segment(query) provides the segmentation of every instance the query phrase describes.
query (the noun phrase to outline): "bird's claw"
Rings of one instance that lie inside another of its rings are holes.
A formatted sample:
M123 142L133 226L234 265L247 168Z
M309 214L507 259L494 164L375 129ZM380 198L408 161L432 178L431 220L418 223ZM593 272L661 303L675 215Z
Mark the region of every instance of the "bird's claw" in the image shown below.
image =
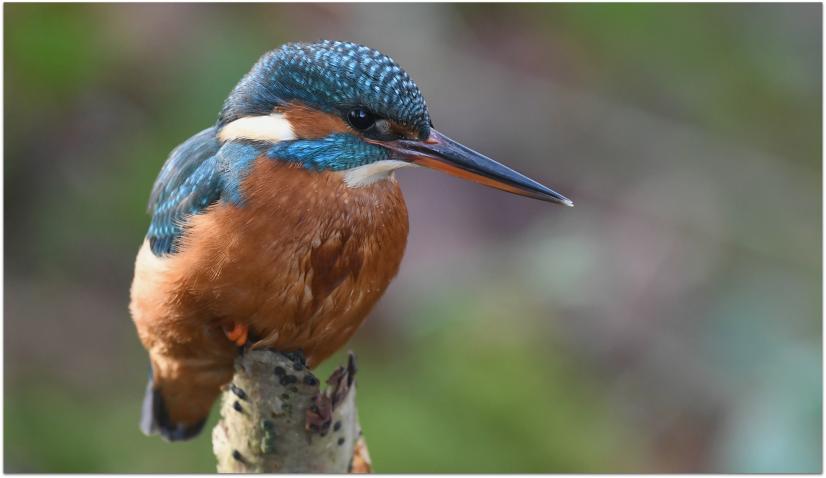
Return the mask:
M247 344L249 335L249 329L247 325L236 323L223 325L223 330L227 338L237 346L239 347L243 347Z

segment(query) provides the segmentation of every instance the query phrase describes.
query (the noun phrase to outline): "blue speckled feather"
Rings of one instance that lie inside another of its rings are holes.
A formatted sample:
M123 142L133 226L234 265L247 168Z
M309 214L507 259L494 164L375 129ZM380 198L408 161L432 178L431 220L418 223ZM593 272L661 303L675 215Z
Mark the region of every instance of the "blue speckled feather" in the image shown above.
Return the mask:
M215 156L221 146L215 135L215 128L208 128L195 135L173 150L160 172L150 196L149 207L152 218L147 236L154 254L159 255L174 252L176 239L180 236L183 219L190 214L196 213L217 200L220 196L220 180L217 172Z
M284 141L275 144L266 151L267 156L272 159L300 163L304 168L319 171L325 170L338 171L360 166L371 162L388 159L391 155L387 149L365 142L348 133L331 134L321 139Z
M242 201L239 190L241 177L258 154L258 150L250 145L231 143L222 146L215 138L215 128L209 128L197 134L175 149L163 167L154 185L149 204L149 208L152 218L147 235L152 252L156 255L160 255L177 252L176 242L182 233L187 218L202 211L225 196L228 201L238 203Z
M192 173L196 169L205 161L217 153L221 146L216 137L216 128L212 127L199 132L174 149L163 166L153 186L148 206L148 210L151 214L159 204L166 200Z
M315 43L289 43L262 56L252 69L239 83L227 99L219 119L219 126L245 116L269 114L275 107L295 100L343 118L352 107L365 106L378 116L392 119L419 132L421 139L429 135L430 120L425 101L418 87L403 69L391 58L376 50L355 43L335 41L323 41Z

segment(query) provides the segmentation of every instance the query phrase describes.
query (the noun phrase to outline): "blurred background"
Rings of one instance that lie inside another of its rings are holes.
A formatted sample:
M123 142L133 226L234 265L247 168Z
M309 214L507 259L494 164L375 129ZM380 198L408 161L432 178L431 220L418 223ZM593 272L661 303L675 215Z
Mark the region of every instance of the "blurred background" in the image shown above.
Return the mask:
M193 442L173 444L140 435L137 425L148 365L127 311L133 261L149 222L145 209L151 184L170 149L213 122L227 93L263 52L288 41L328 38L362 42L395 58L421 86L437 129L553 187L576 201L574 210L520 198L421 169L399 173L410 211L411 230L407 254L398 278L350 345L360 356L359 410L375 468L382 472L816 472L821 469L822 380L821 253L821 5L759 4L625 5L413 5L353 4L215 5L6 4L5 11L5 233L4 416L5 470L33 472L214 472L209 430ZM341 354L321 368L330 371Z

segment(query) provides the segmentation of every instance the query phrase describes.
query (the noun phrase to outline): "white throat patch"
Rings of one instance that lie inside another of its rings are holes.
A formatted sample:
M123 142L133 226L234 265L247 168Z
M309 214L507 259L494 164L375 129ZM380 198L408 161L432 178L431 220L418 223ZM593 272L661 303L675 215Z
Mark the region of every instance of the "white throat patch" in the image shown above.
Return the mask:
M378 181L388 179L396 169L404 167L414 166L414 164L408 162L396 160L382 160L342 171L341 172L348 187L355 188L366 186L374 183Z
M296 139L292 126L288 119L281 114L277 113L273 113L265 116L253 116L240 118L225 125L218 134L218 138L224 142L236 139L261 140L271 142L276 142Z

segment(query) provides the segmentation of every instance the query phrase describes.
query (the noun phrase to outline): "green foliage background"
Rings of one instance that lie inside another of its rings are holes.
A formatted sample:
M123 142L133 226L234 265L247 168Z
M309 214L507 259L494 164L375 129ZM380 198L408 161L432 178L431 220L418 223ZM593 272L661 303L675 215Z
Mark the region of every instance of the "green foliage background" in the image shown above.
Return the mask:
M4 6L5 366L4 422L5 472L213 472L209 432L189 443L170 444L140 435L136 425L148 366L126 311L132 263L149 221L143 209L155 175L171 148L214 121L223 98L261 53L288 41L336 38L363 42L396 58L421 85L438 129L553 186L576 201L575 209L553 208L419 170L400 174L411 213L411 236L401 274L351 345L360 357L359 399L361 416L374 464L382 472L812 472L821 470L821 5L717 4L436 5L328 4L241 5L9 4Z

